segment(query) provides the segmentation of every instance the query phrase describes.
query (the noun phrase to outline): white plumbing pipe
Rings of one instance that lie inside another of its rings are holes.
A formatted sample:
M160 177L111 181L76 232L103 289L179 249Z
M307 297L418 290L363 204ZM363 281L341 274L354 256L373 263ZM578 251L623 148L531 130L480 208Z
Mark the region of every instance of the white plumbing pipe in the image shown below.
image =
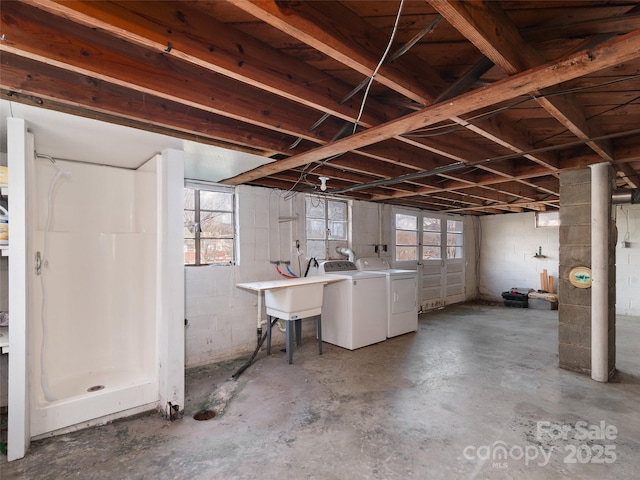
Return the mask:
M609 300L608 296L609 284L609 250L608 239L610 224L610 218L609 163L600 163L591 166L591 262L592 277L591 296L591 376L593 380L601 382L608 382L608 320Z

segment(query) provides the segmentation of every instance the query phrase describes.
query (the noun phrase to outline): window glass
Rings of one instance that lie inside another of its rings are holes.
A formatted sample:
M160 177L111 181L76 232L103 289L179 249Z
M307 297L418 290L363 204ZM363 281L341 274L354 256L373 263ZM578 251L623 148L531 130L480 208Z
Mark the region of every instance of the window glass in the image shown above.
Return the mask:
M423 217L423 231L428 232L440 232L441 230L441 223L440 219L427 217Z
M560 212L556 211L551 212L536 212L536 227L554 227L560 225L559 213Z
M417 239L418 237L417 232L405 231L398 230L396 233L396 245L417 245Z
M417 256L418 248L416 247L396 246L396 261L417 261Z
M447 220L447 259L462 258L463 254L462 248L463 242L463 222L455 220Z
M413 230L417 230L417 216L408 215L400 214L396 214L396 229Z
M184 190L184 245L185 265L232 264L235 260L235 247L234 192L232 188L210 185L203 185L199 184L195 186L188 185Z
M418 242L419 237L418 232L418 215L395 213L395 261L417 261L418 257L418 251L419 247Z
M436 260L442 260L444 255L446 259L463 259L463 234L464 224L462 220L437 217L426 212L413 214L406 213L395 213L395 261Z
M336 245L346 245L349 234L349 209L346 201L308 195L305 200L305 204L306 253L309 258L314 257L318 259L324 259L331 258Z

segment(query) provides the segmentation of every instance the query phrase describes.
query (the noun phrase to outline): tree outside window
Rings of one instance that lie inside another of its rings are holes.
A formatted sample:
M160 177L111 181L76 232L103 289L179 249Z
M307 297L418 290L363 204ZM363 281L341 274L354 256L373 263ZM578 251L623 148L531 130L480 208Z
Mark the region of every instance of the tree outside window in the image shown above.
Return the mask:
M185 265L233 264L235 260L234 194L232 189L221 187L199 185L195 186L187 185L184 190L184 251Z

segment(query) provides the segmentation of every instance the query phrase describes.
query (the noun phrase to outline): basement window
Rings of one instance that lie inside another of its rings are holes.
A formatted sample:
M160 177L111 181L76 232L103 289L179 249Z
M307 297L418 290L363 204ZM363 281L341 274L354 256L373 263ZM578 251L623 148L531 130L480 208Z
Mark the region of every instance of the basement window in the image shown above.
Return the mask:
M560 225L559 213L557 210L552 212L536 212L535 219L535 224L536 228L549 227L556 227Z
M233 188L210 184L195 182L187 182L184 189L184 265L229 265L235 263L236 250L235 245L234 194Z
M314 257L319 260L340 257L334 252L337 246L348 247L349 219L349 206L347 201L314 195L307 195L305 199L306 245L307 258Z

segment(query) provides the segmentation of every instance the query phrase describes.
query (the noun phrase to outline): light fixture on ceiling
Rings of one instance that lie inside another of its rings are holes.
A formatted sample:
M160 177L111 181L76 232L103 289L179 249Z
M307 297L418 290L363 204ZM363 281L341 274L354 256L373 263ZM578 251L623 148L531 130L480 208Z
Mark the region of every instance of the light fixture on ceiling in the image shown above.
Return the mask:
M321 182L320 187L321 191L323 191L323 192L327 190L327 187L326 182L330 179L329 177L321 176L322 177L318 177L320 182Z

